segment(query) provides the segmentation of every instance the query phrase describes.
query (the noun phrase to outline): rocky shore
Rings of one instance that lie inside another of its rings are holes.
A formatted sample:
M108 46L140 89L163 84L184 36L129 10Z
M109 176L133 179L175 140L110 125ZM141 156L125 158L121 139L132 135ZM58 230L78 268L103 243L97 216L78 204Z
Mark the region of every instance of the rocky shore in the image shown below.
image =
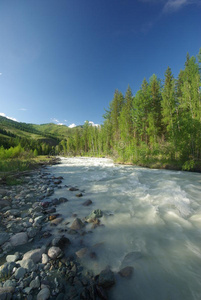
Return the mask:
M128 278L132 276L133 272L133 267L124 264L117 275L108 267L100 272L100 274L95 275L82 266L82 258L88 256L92 260L96 259L96 253L82 246L74 251L72 242L68 235L77 235L81 237L88 233L85 228L87 223L91 223L93 229L101 225L101 219L103 212L98 209L93 211L89 210L90 214L81 220L76 215L72 224L63 219L61 215L57 213L57 208L60 204L68 201L66 197L54 198L52 197L56 189L64 189L68 188L69 191L74 192L76 197L82 197L82 192L76 187L67 187L62 185L62 176L54 177L44 166L39 169L34 170L27 174L23 174L23 184L10 187L5 185L0 185L0 296L0 300L15 299L39 300L54 299L60 300L65 299L108 299L108 289L112 287L119 276ZM92 200L86 200L82 205L89 206L92 204ZM53 233L55 228L62 223L63 225L59 229L56 234Z

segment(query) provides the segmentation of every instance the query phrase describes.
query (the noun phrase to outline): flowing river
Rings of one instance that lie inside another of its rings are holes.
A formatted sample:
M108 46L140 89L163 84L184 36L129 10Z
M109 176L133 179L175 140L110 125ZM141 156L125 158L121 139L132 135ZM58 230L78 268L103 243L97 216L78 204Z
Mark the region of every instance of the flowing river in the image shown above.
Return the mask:
M100 219L103 225L91 230L91 223L85 229L93 232L79 238L75 235L69 236L76 250L80 248L80 243L96 252L98 260L86 259L83 262L87 268L97 274L109 265L114 272L118 272L121 268L127 265L135 267L133 275L130 279L117 277L116 285L109 291L109 299L116 300L126 299L147 300L181 300L201 299L201 174L177 171L159 170L154 170L132 166L115 165L112 160L102 158L88 158L78 157L74 158L61 158L61 164L50 167L55 176L64 176L63 184L70 186L76 186L81 190L86 190L81 198L75 197L75 192L71 192L66 189L57 189L53 197L67 197L69 201L60 205L59 211L70 223L75 219L71 216L75 214L82 219L95 209L101 209L105 215ZM81 204L88 199L92 200L92 205L86 207ZM125 255L132 253L129 258L125 262Z

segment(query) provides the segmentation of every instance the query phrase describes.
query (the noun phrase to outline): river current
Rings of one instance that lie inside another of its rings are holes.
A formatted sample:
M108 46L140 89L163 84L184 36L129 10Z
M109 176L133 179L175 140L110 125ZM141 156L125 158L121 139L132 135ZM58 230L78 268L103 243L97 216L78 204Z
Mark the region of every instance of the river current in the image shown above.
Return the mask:
M54 197L67 197L69 201L60 205L58 212L71 223L74 219L71 215L75 214L82 219L95 209L101 209L105 215L101 218L101 225L81 238L74 235L69 236L76 250L81 248L81 244L93 250L97 255L97 260L85 259L82 263L96 274L109 265L114 272L118 272L125 264L134 267L134 272L131 279L127 279L117 276L116 285L109 291L109 299L116 300L135 300L201 300L201 174L178 171L154 170L132 166L115 165L112 160L102 158L88 158L78 157L74 158L61 158L61 164L50 167L55 176L64 176L63 185L76 186L83 191L83 197L77 199L75 192L71 192L66 188L56 190ZM93 203L89 207L82 206L83 201L91 199ZM129 261L125 262L125 256L133 252ZM90 231L91 223L85 229Z

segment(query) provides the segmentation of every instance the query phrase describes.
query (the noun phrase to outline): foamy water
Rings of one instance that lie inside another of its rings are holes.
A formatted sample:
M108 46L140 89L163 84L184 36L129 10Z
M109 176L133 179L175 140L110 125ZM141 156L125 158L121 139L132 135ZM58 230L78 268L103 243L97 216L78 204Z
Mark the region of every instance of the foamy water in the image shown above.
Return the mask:
M119 271L124 265L124 257L131 252L135 252L130 262L125 263L134 266L134 275L130 280L117 277L117 282L115 286L109 293L109 298L117 300L127 299L154 300L181 300L201 299L201 175L196 173L160 170L153 170L131 166L115 165L110 159L88 158L62 158L62 163L51 168L55 175L64 176L63 185L76 186L81 190L85 190L84 196L80 198L75 197L75 193L71 192L64 188L56 190L54 197L67 197L69 202L62 204L58 210L69 222L73 221L72 214L76 213L79 218L84 218L94 209L100 208L104 213L101 223L105 225L94 229L92 233L82 237L70 236L76 250L81 248L80 244L88 247L97 254L98 260L88 260L82 261L87 268L98 274L103 268L109 265L113 271ZM81 206L86 199L91 199L94 203L88 207ZM91 225L87 225L86 230L90 230Z

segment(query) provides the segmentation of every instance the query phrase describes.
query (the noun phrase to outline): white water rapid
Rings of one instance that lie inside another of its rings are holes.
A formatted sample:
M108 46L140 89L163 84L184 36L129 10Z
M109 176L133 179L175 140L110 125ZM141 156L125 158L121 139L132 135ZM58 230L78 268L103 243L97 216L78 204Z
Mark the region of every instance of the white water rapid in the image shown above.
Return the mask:
M85 190L83 198L76 198L75 192L71 192L66 188L55 190L54 197L67 197L69 201L60 205L58 211L71 223L74 219L71 214L75 214L82 219L95 209L101 209L105 215L101 218L101 224L106 225L95 228L92 232L81 237L76 235L69 235L76 250L84 246L89 247L97 254L97 260L87 259L83 262L87 268L97 274L108 265L117 273L125 263L124 258L128 253L135 252L126 264L134 267L134 273L131 279L127 279L117 276L116 285L109 291L109 299L116 300L133 300L201 300L201 174L176 171L154 170L132 166L115 165L112 160L101 158L62 158L61 164L50 167L55 176L64 176L63 185L76 186L81 190ZM92 200L92 205L86 207L81 204L88 199ZM85 229L91 231L91 223Z

